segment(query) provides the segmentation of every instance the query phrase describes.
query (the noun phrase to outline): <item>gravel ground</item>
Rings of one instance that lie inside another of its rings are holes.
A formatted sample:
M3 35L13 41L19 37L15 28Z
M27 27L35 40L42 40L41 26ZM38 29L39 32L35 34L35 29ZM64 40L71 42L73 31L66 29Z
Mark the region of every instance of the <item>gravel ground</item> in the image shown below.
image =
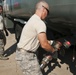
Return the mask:
M5 55L10 59L8 60L0 60L0 75L22 75L22 73L20 69L15 60L15 55L16 45L15 34L13 32L7 31L9 32L9 36L5 37L7 38L7 43L5 47ZM51 61L51 64L50 62L49 66L46 67L44 71L45 71L44 75L76 75L76 67L75 63L74 63L69 59L72 59L69 55L71 52L69 52L68 55L69 56L67 56L63 58L62 57L62 61L61 58L58 58L57 61L53 62L55 61Z

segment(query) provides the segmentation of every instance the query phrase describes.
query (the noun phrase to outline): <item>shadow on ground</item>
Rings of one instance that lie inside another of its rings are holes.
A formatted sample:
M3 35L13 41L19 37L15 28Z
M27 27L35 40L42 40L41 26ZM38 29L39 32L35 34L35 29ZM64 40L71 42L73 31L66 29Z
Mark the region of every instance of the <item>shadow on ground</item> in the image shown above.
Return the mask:
M4 54L6 57L9 56L15 52L16 50L17 43L14 44L5 51Z
M69 67L66 68L67 70L70 69L70 72L73 73L73 75L76 75L76 50L74 51L74 49L72 48L67 50L64 57L59 56L59 59L63 60L61 61L61 64L64 64L65 63L69 65ZM76 48L75 48L76 49ZM74 59L75 58L75 59Z

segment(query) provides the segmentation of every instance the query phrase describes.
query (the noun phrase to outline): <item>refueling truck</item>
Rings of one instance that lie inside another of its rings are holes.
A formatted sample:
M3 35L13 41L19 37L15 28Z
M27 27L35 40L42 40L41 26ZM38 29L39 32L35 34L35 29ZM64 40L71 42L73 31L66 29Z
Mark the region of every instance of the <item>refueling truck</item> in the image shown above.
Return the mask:
M76 0L44 0L49 4L50 8L50 11L48 16L45 21L47 28L47 36L48 40L56 40L60 42L63 46L62 49L64 48L64 50L66 50L66 48L70 48L70 49L74 50L75 53L75 49L72 48L75 48L76 40ZM12 27L14 29L15 33L15 37L18 43L21 33L22 29L29 19L34 13L36 3L41 0L3 0L3 6L5 18L5 20L7 28L11 28ZM70 47L68 43L69 41L70 45ZM65 43L67 40L68 42L66 43ZM73 57L75 58L75 54ZM39 57L41 56L39 55L38 55ZM63 47L67 47L65 48ZM45 51L44 53L46 53Z

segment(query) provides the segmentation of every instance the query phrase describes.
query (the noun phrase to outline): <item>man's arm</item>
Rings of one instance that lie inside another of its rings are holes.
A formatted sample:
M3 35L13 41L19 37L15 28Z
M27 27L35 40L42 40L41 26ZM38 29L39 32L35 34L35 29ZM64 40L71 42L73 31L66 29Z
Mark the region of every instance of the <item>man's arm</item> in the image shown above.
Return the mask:
M45 32L42 32L38 34L38 37L40 44L42 48L49 52L53 52L52 53L54 52L54 48L50 45L47 39L46 34Z

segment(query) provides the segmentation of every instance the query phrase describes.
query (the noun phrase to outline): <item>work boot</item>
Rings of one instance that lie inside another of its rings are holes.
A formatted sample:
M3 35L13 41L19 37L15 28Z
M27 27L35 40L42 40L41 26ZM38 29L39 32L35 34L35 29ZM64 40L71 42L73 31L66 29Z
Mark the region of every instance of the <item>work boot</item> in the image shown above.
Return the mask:
M2 55L0 55L0 60L7 60L10 59Z

